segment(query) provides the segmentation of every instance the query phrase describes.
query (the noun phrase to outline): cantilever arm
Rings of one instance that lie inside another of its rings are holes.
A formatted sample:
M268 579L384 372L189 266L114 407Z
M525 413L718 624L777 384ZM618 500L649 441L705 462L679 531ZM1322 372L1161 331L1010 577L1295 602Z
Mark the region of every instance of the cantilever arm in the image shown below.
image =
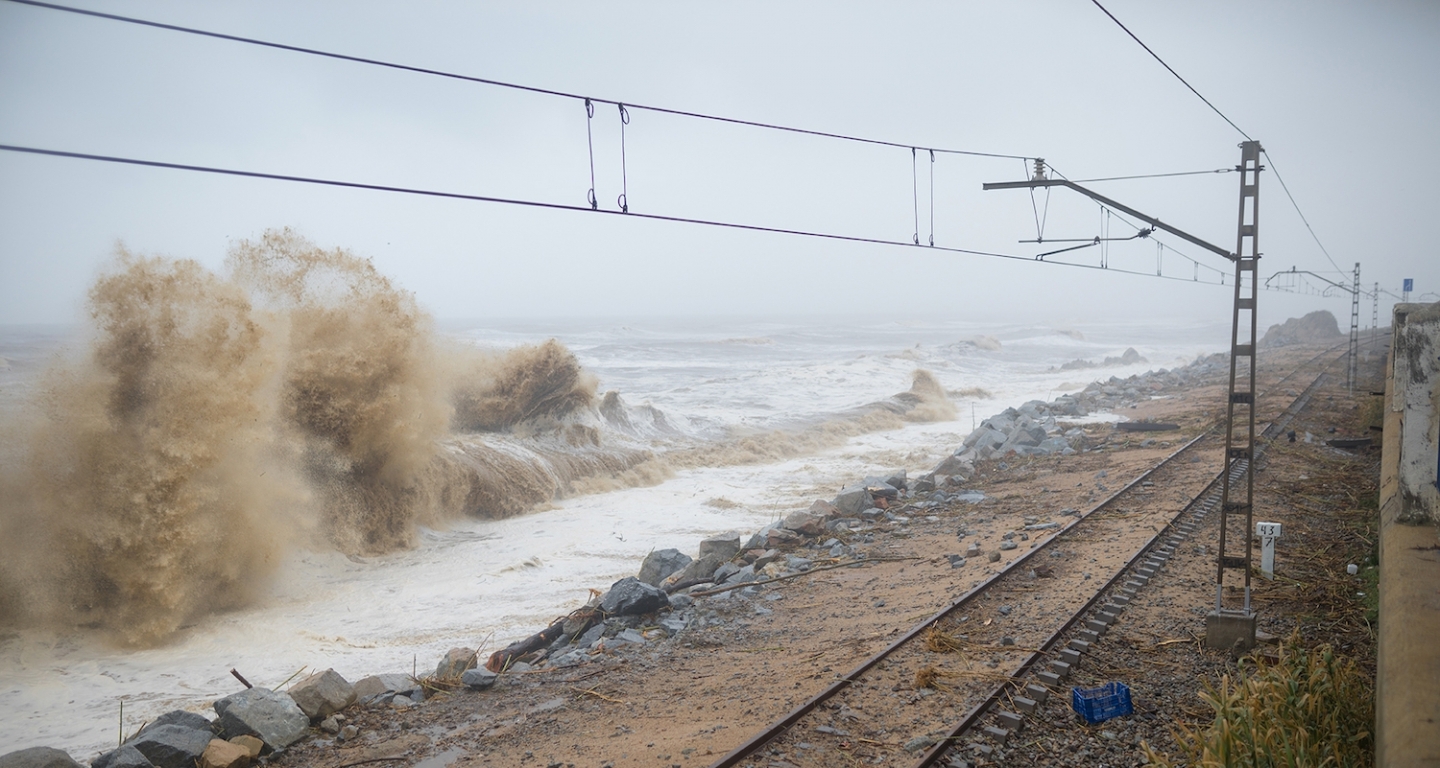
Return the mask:
M1237 261L1237 256L1228 250L1210 243L1123 204L1064 179L1035 179L1030 181L986 183L982 185L984 190L991 190L1048 187L1060 186L1070 188L1105 205L1135 217L1157 228L1165 231L1233 261Z

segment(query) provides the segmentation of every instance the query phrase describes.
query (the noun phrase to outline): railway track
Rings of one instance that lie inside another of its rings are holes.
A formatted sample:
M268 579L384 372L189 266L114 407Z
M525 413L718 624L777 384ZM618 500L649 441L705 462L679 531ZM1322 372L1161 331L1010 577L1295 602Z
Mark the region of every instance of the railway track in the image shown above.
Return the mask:
M1049 696L1063 694L1067 675L1205 517L1219 505L1221 477L1197 468L1201 453L1223 449L1223 435L1212 425L1089 510L1054 529L1041 522L1009 539L1017 547L1034 534L1029 550L810 698L715 762L712 768L864 764L885 755L883 762L927 766L968 764L961 743L1002 742L1023 725L1025 713ZM1257 460L1269 442L1283 433L1338 359L1332 347L1291 371L1260 394L1276 408L1274 393L1302 375L1315 374L1309 384L1268 424L1257 441ZM1193 488L1179 512L1153 497L1157 489ZM1245 472L1245 459L1236 459L1227 468L1233 479Z

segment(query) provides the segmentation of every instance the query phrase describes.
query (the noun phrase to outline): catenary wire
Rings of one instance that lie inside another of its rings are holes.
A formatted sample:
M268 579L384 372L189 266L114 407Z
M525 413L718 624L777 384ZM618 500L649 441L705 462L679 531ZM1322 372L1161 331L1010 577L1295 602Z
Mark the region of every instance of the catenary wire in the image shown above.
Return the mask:
M1030 159L1026 156L926 146L816 130L637 103L627 100L587 97L581 94L481 77L253 38L49 3L38 0L5 0L13 3L239 43L422 74L539 94L618 105L623 103L627 108L717 122L896 148L907 149L919 146L937 153L1008 159Z
M368 183L186 164L4 144L0 144L0 151L212 174L422 196L427 197L512 205L525 207L613 215L627 218L691 224L739 230L789 235L845 242L915 248L913 243L905 241L678 216L599 209L569 204ZM937 245L925 250L930 250L1031 263L1045 263L1190 283L1199 282L1211 285L1223 284L1153 274L1148 272L1115 268L1103 269L1099 266L1064 262L1035 262L1033 257Z
M1335 270L1344 275L1346 270L1341 270L1324 245L1320 240L1293 196L1269 153L1262 148L1262 152L1268 161L1270 169L1274 174L1292 205L1317 245Z
M1218 174L1234 172L1235 168L1222 168L1212 170L1166 173L1134 175L1071 180L1075 183L1087 183L1142 179L1175 177Z
M1253 141L1249 135L1222 112L1167 63L1097 0L1091 2L1108 16L1113 21L1128 35L1193 93L1234 129L1247 139Z

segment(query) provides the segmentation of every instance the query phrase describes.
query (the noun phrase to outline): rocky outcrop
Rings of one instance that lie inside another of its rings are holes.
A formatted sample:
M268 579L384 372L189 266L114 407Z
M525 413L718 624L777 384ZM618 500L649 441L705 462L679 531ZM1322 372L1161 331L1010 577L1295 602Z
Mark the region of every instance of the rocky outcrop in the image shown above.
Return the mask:
M1283 323L1271 326L1261 339L1260 346L1277 347L1298 344L1322 342L1338 339L1341 335L1335 316L1326 310L1319 310L1298 318L1290 318Z

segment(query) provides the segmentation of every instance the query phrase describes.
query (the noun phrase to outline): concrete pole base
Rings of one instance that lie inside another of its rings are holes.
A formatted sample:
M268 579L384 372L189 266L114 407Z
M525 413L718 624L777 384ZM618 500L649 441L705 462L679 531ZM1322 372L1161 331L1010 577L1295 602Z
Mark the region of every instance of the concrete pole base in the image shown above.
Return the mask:
M1226 610L1210 611L1206 617L1206 631L1205 644L1209 648L1248 651L1256 645L1256 616L1255 612Z

